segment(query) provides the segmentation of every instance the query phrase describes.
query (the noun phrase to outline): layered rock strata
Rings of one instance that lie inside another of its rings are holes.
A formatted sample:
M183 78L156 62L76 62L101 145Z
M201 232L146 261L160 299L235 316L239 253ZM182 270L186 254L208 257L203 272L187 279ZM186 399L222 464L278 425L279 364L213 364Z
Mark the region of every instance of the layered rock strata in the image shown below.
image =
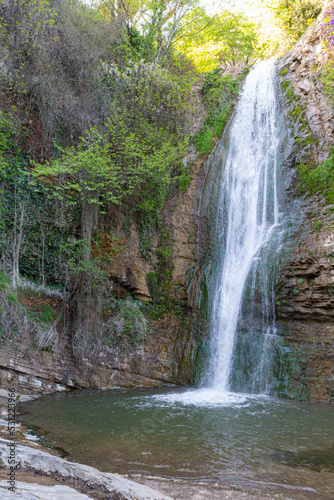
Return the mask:
M299 210L299 228L286 243L288 250L284 257L284 263L276 290L276 310L279 330L285 341L277 356L277 374L280 380L278 393L282 396L326 402L334 401L334 234L334 219L333 206L327 204L323 196L300 196L299 187L299 177L294 168L301 162L308 164L318 164L328 157L330 148L334 143L334 105L325 94L321 79L325 67L333 58L333 49L325 50L322 37L324 30L322 25L332 2L326 1L321 15L316 22L291 50L278 61L278 74L285 96L286 104L285 108L286 118L290 123L295 143L293 152L285 166L285 211ZM299 197L299 204L294 203Z

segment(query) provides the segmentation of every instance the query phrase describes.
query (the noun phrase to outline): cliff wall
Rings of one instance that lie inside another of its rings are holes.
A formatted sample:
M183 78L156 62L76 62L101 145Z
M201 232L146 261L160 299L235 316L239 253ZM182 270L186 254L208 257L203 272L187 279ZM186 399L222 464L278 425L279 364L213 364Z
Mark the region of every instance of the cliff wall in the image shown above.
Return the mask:
M126 349L122 346L103 345L94 355L76 359L61 334L51 348L37 349L32 339L21 336L17 341L0 339L0 384L5 387L10 383L23 392L44 393L78 387L89 388L106 388L118 386L156 386L172 384L188 385L192 380L192 363L195 353L195 346L191 333L192 310L189 306L187 293L188 273L195 261L196 221L199 201L204 177L203 165L209 155L199 155L192 145L185 162L188 174L188 185L186 189L179 189L178 178L171 182L160 219L158 228L151 228L148 252L143 252L143 229L134 215L116 206L110 206L105 215L98 218L98 225L100 238L98 251L112 256L108 270L109 280L109 295L118 299L128 296L151 305L157 297L153 295L163 293L168 305L161 313L147 316L148 334L144 344L132 349ZM199 92L203 82L201 77L193 90L194 118L189 133L193 136L201 127L206 116ZM52 298L47 298L47 289L41 298L36 301L54 305ZM163 290L154 290L154 279L163 281ZM28 298L25 303L34 302Z
M287 239L286 245L289 250L285 254L283 267L276 290L276 310L279 330L285 341L277 357L277 374L279 378L278 392L281 396L329 402L334 400L334 329L333 325L334 309L334 221L333 206L326 201L326 197L320 194L311 196L307 193L301 197L299 176L295 168L299 163L318 165L329 156L329 149L334 143L334 105L325 94L321 78L327 64L333 60L333 49L325 50L321 37L325 29L321 26L332 3L327 1L321 14L316 22L299 41L292 50L278 60L278 74L285 96L285 107L286 119L290 124L294 142L293 152L283 168L286 184L285 201L286 212L297 210L296 217L299 218L298 230ZM299 199L299 205L293 204Z

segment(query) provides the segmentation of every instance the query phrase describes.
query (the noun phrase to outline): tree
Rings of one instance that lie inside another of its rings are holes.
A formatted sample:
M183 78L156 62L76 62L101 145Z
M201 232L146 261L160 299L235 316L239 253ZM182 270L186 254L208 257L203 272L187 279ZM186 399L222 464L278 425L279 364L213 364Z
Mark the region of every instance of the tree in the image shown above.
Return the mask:
M284 35L291 46L303 35L307 28L308 28L321 12L323 3L322 0L271 0L267 7L273 12L275 20L282 30Z
M239 13L234 13L226 11L222 11L218 16L211 17L205 13L198 17L196 25L190 27L188 31L180 41L179 47L182 52L189 55L194 61L196 65L201 71L214 69L220 63L231 65L242 64L246 65L254 62L257 58L261 57L262 47L258 40L257 29L256 24L249 20L246 15Z
M240 13L231 13L224 10L216 19L211 28L214 36L214 40L222 45L219 54L220 61L226 64L232 65L241 64L247 65L254 62L260 56L260 48L258 45L258 40L255 23L251 21L244 15Z

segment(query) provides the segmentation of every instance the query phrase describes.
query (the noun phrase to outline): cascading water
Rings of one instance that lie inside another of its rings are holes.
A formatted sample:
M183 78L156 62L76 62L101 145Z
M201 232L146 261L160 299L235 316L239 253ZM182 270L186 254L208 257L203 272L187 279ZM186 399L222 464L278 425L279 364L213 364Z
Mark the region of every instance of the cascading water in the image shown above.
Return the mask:
M276 91L274 61L260 63L248 76L232 122L227 135L223 138L225 151L217 157L221 162L224 157L221 192L218 211L222 222L218 236L221 247L221 253L216 270L216 279L212 312L210 356L210 364L204 385L222 393L235 389L250 392L266 392L265 367L268 348L275 333L272 299L273 295L268 278L268 256L278 244L279 232L278 225L279 219L276 176L277 158L280 141L280 132ZM246 348L251 359L241 359ZM248 363L250 372L241 377L241 372L246 369ZM240 334L246 330L246 337Z

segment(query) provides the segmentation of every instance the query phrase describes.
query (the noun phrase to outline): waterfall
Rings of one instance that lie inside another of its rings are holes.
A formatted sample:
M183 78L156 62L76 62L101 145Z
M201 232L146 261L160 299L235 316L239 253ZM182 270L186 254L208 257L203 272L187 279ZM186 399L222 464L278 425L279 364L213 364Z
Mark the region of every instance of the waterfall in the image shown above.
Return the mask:
M221 161L222 172L218 210L221 223L218 236L221 248L215 271L216 275L212 311L209 372L204 385L222 393L232 390L264 393L267 389L266 365L275 335L273 296L268 260L275 254L279 245L279 214L276 177L280 140L280 132L274 61L266 61L256 66L248 75L230 127L222 139L224 153L217 154L215 161ZM246 350L250 359L243 357ZM245 364L251 365L246 369Z

